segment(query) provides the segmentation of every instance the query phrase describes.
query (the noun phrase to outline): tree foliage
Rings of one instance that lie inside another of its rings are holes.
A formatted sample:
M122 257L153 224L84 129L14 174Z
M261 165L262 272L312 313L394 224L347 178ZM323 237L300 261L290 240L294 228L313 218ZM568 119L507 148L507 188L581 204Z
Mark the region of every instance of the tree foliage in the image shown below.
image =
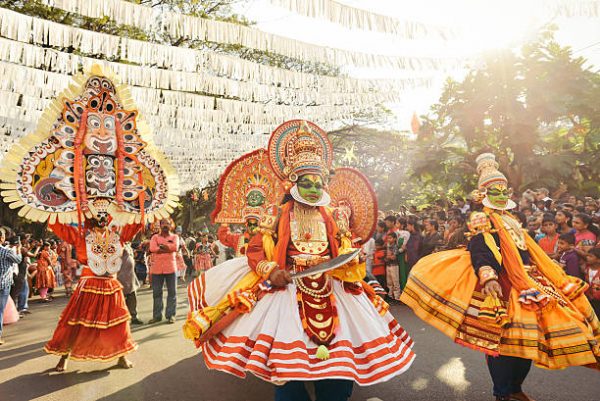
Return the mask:
M413 177L418 178L422 184L417 195L424 199L431 198L463 195L475 188L475 158L482 152L493 152L510 183L516 190L541 186L556 188L562 183L573 193L597 195L600 189L600 163L596 160L600 152L600 75L585 66L586 59L575 56L569 47L562 47L553 39L553 29L548 29L537 40L524 46L520 52L500 51L488 57L481 67L471 70L461 82L448 80L438 103L432 106L430 114L423 117L424 122L415 141L409 147Z

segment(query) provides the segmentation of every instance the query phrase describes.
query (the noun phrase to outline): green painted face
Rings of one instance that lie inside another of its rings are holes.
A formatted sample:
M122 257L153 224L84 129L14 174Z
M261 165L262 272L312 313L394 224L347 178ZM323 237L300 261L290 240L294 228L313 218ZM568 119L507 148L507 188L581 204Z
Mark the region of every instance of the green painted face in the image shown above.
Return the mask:
M308 174L300 177L297 184L299 195L305 200L310 203L314 203L318 202L322 199L323 195L323 188L324 184L321 176L313 174Z
M263 205L265 201L265 197L264 196L260 191L256 190L252 190L247 196L247 202L248 206L253 207L255 207Z
M492 206L496 207L500 209L504 209L507 205L509 199L511 195L511 190L504 185L500 184L496 184L491 187L487 190L487 196Z
M251 218L246 221L246 229L248 233L252 235L255 234L259 227L259 223L257 219L253 218Z

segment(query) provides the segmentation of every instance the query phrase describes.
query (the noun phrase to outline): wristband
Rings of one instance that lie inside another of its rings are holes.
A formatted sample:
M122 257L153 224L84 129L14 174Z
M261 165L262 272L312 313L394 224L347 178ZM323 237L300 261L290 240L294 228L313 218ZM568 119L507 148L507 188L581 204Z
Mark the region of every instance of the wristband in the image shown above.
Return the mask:
M268 279L273 270L278 267L277 263L270 261L264 260L259 262L258 263L256 269L257 274L261 276L264 280Z
M480 285L483 286L489 282L490 281L494 280L498 280L498 277L495 271L492 267L488 266L484 266L480 268L478 273Z

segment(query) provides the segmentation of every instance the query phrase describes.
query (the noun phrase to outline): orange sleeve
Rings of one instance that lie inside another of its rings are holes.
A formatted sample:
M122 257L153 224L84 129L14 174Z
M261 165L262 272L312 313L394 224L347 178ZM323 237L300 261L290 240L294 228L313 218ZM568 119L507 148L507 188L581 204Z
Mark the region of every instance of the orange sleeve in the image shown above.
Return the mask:
M132 240L142 228L142 224L127 224L121 229L120 234L120 240L122 244L123 244Z
M68 243L72 244L76 244L80 236L78 231L76 228L69 225L65 225L60 223L53 224L49 224L48 227L50 230L62 240Z
M241 234L232 233L227 225L222 225L218 228L217 235L220 242L226 246L235 249L237 248Z

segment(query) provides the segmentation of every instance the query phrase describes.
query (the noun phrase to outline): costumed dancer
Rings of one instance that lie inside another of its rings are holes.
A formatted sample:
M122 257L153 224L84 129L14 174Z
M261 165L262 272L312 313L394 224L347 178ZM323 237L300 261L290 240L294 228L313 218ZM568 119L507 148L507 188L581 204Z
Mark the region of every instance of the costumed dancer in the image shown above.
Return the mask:
M598 368L600 360L600 327L598 319L584 294L587 286L582 280L566 275L560 266L553 262L526 232L518 221L509 211L516 206L511 200L506 177L499 170L493 154L485 153L477 158L479 181L478 197L484 207L482 212L472 212L469 218L470 241L467 250L457 249L437 253L421 259L413 268L401 300L413 309L418 316L460 344L484 353L493 383L493 393L497 400L532 401L523 391L522 386L532 362L541 368L560 369L572 366L585 366Z
M133 364L124 357L137 347L131 336L129 325L130 314L127 309L121 286L115 277L121 266L123 244L131 240L145 222L167 217L176 203L174 172L157 150L148 142L150 133L147 125L140 119L126 87L117 83L115 75L95 64L91 70L74 78L74 83L45 110L36 132L27 136L5 157L2 171L7 178L2 195L11 208L20 208L19 215L33 221L49 222L49 227L55 234L75 248L78 261L84 266L81 278L60 318L52 339L45 346L46 352L62 356L55 370L65 371L67 359L105 361L119 359L119 365L128 369Z
M276 385L276 400L309 399L303 382L314 381L318 400L348 400L354 384L370 385L388 380L408 370L415 357L411 349L412 341L388 311L388 306L363 280L366 265L353 256L359 253L352 246L352 227L370 227L360 238L369 239L374 227L377 209L371 188L360 191L367 181L339 182L340 194L350 192L349 201L340 201L337 208L329 208L331 197L325 190L332 162L332 147L325 132L312 123L293 119L274 130L269 143L269 159L274 172L283 180L289 193L281 205L271 208L261 217L260 230L251 240L246 253L248 264L237 271L229 270L223 264L210 270L229 272L211 286L207 281L201 290L201 297L190 297L191 311L184 327L184 334L202 347L204 360L208 367L243 377L249 372ZM291 277L328 261L333 263L325 268L338 267L333 270L317 272L305 277ZM369 214L360 206L361 202L368 206ZM221 307L223 302L229 303L223 314Z
M257 149L241 157L230 164L221 177L217 193L216 207L211 216L214 223L221 223L216 236L222 244L233 249L236 257L243 256L252 236L258 231L259 221L266 207L280 201L284 194L282 183L270 167L266 149ZM244 224L244 233L232 233L228 224Z

